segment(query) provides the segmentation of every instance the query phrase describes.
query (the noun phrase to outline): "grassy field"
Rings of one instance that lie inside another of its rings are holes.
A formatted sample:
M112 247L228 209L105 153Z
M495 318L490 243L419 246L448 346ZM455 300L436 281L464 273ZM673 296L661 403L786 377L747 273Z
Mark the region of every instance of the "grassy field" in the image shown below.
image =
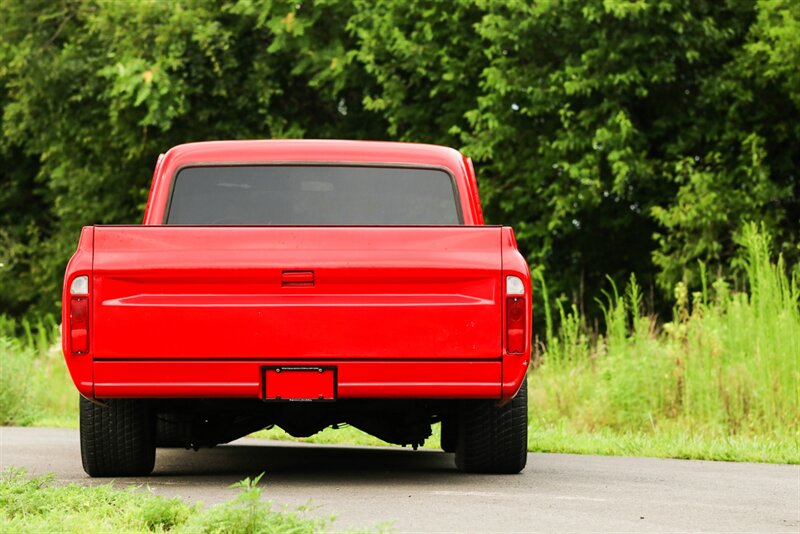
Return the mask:
M790 463L800 463L800 322L798 268L790 279L786 266L769 260L769 239L752 229L744 236L746 291L734 292L724 280L703 283L702 290L691 294L680 284L676 289L673 316L664 324L643 312L641 290L633 277L621 294L614 288L604 297L605 327L600 333L589 329L576 310L554 305L560 317L540 317L547 325L549 344L537 344L536 367L529 376L530 400L529 450L534 451ZM58 332L52 319L33 326L0 319L0 424L77 427L77 395L68 377L56 341ZM302 442L378 445L386 444L353 428L328 429ZM258 438L293 439L278 428L255 433ZM547 295L543 275L535 274L536 290ZM438 426L424 446L438 448Z
M59 330L53 318L49 317L39 321L33 325L26 321L19 323L0 315L0 425L21 425L77 427L78 394L68 375L59 343Z
M60 486L53 484L51 476L28 478L23 471L9 469L0 476L0 532L24 533L55 532L105 533L110 532L133 533L153 532L196 533L244 533L248 534L273 533L309 533L326 532L331 529L333 518L309 518L303 509L291 511L273 509L270 503L261 499L262 491L258 484L261 477L245 480L235 485L240 489L239 495L232 501L211 507L190 506L178 498L167 499L131 488L123 490L107 485L89 487L75 484Z
M642 311L642 292L633 277L622 295L614 287L604 300L606 330L599 336L589 331L576 310L559 308L560 330L549 335L550 342L530 380L531 445L538 450L623 454L794 463L800 461L798 442L800 427L800 291L796 267L791 280L782 262L770 262L768 238L750 227L743 237L747 292L733 292L724 280L703 281L702 290L690 295L684 285L677 286L672 320L662 325ZM540 287L547 289L541 276L537 276ZM548 330L554 321L547 317Z

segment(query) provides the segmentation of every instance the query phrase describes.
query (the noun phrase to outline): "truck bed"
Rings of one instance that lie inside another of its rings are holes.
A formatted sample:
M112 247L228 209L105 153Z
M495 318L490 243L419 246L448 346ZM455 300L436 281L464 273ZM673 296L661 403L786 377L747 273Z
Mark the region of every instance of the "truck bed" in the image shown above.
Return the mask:
M377 360L454 359L484 360L501 358L501 229L497 227L110 227L94 227L92 353L95 360L122 359L320 359Z

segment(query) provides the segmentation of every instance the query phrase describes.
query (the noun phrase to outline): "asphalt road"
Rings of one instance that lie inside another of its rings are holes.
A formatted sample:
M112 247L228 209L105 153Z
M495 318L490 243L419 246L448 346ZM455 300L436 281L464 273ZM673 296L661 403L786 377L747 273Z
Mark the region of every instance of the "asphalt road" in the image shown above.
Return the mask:
M155 493L210 505L233 498L237 491L226 488L235 481L264 472L264 497L289 508L311 503L313 515L336 515L335 529L366 528L388 522L399 532L576 531L655 532L672 531L800 532L800 466L794 466L529 453L527 469L519 476L464 475L454 470L452 455L436 451L296 444L243 438L233 444L199 452L159 449L154 474L146 478L117 478L117 486L146 485ZM81 467L77 430L35 428L0 428L0 467L19 466L34 474L54 472L58 481L94 485L109 481L87 478Z

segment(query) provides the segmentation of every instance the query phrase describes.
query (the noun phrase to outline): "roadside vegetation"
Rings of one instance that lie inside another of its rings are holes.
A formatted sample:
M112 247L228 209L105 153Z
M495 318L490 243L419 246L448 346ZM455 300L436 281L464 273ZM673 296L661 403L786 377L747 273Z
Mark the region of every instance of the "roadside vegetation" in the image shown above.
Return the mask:
M147 493L134 486L125 490L114 488L111 484L88 487L76 484L58 487L50 476L28 477L22 470L7 470L1 475L0 492L0 531L22 533L57 532L103 533L110 532L141 533L145 532L204 533L314 533L330 531L334 518L308 518L303 508L293 511L275 510L270 502L262 500L261 476L246 479L232 486L241 490L232 501L210 507L187 504L179 498L166 498Z
M613 285L601 302L605 318L603 332L593 332L575 307L556 306L559 317L538 317L547 323L547 345L540 345L537 369L530 376L531 449L538 450L587 453L648 455L722 460L800 462L800 307L800 279L797 268L787 269L782 260L771 262L769 237L751 224L745 228L740 244L742 251L743 291L734 291L725 279L709 280L703 268L701 290L690 294L684 284L677 284L672 318L663 324L644 312L642 289L632 276L623 293ZM547 294L543 275L536 275L541 292Z
M77 426L77 393L70 379L61 352L59 327L51 315L32 323L26 319L18 321L0 315L0 425Z
M600 300L605 314L602 330L589 325L575 307L549 302L544 275L535 272L535 291L542 294L545 304L534 320L546 323L546 339L536 341L533 372L529 375L530 405L529 449L533 451L789 463L800 463L800 281L797 268L790 269L780 260L771 262L769 237L750 224L741 239L743 277L735 290L727 280L703 275L702 290L690 293L683 284L676 285L674 309L667 323L644 311L642 288L632 276L623 291L609 281L610 290ZM34 324L0 318L0 422L4 424L77 427L77 395L67 373L57 342L58 329L51 317ZM351 427L326 430L301 442L387 445ZM257 438L294 439L275 427L255 434ZM438 425L423 447L439 448Z

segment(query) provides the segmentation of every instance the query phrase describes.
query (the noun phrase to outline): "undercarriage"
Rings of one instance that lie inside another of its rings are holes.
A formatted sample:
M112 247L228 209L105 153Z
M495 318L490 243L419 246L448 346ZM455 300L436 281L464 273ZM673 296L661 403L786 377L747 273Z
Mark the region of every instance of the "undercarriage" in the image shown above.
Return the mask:
M277 402L265 403L259 400L187 399L159 399L150 401L156 424L156 445L160 447L182 447L196 449L229 442L264 428L279 427L295 438L309 437L328 427L353 426L388 443L418 447L431 435L431 425L454 416L463 400L403 400L365 399L341 400L334 402Z

